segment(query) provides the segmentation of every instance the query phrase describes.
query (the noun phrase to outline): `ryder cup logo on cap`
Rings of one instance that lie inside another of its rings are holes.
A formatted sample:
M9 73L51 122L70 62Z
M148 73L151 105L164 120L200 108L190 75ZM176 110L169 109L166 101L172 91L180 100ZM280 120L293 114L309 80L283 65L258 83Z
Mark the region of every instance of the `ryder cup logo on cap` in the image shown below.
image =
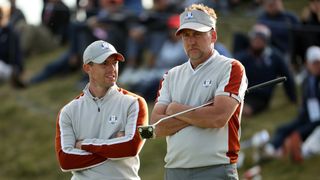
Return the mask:
M187 16L186 14L185 19L192 19L193 17L193 16L192 12L187 12Z
M211 29L215 29L216 25L216 20L212 17L206 13L200 10L193 10L191 11L187 11L183 12L180 16L180 26L178 30L176 31L176 35L179 35L182 29L189 29L201 32L207 32L211 30Z
M105 42L104 41L101 45L102 49L106 49L109 48L109 43Z
M99 64L103 63L108 57L112 55L116 55L117 60L120 61L124 61L124 56L119 53L118 53L114 47L114 46L107 42L100 40L99 40L90 44L85 50L83 54L83 63L86 64L90 63L91 62Z

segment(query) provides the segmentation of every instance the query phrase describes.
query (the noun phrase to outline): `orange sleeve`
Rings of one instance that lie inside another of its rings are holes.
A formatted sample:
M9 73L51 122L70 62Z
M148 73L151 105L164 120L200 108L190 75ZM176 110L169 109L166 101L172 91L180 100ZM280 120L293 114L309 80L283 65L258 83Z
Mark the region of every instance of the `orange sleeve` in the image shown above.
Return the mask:
M144 143L144 140L142 140L137 129L137 127L143 125L147 125L148 121L148 109L147 104L143 98L139 96L122 89L119 90L123 93L131 95L137 97L139 109L136 121L135 123L136 123L133 137L130 140L117 143L109 144L96 145L88 144L82 144L81 149L97 154L106 158L116 158L131 157L137 155L140 151Z
M73 149L69 148L69 150L63 150L62 147L61 143L62 141L61 136L60 115L60 111L56 122L56 131L55 146L55 150L58 161L62 170L65 171L73 171L78 170L85 169L98 165L103 162L107 160L107 159L98 155L90 153L82 153L77 150L78 149Z

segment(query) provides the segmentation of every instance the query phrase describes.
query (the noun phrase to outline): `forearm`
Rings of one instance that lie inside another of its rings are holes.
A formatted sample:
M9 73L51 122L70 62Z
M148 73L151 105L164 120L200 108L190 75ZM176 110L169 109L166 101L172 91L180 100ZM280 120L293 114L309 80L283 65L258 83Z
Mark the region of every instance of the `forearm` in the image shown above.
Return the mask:
M182 114L176 117L176 119L192 125L195 126L202 128L218 128L223 127L226 123L227 122L225 118L224 120L223 117L219 117L219 114L212 111L212 107L204 107L199 109L183 114ZM182 105L175 107L176 112L180 112L190 108L192 108L192 106Z
M188 126L190 126L190 124L180 120L173 118L162 121L158 124L157 125L155 129L156 138L157 137L161 137L170 136L176 133L182 129Z
M174 134L184 128L191 125L183 121L179 120L175 118L171 118L166 120L165 120L156 125L155 131L156 137L160 137L169 136ZM156 105L152 113L150 122L151 124L155 124L157 122L162 118L164 118L168 116L166 113L167 106L165 105Z
M194 126L196 126L202 128L220 128L225 126L237 108L239 104L236 100L230 97L226 96L217 96L215 99L215 103L212 105L206 106L187 113L182 114L176 117L177 119L185 122ZM186 110L192 108L192 106L185 105L176 103L172 103L168 106L167 113L169 115Z
M64 112L59 113L57 120L56 132L55 147L56 155L60 166L63 171L74 171L81 170L93 167L98 165L102 163L107 160L107 159L98 155L90 153L86 151L80 150L74 147L75 145L75 136L72 129L72 126L70 125L68 115Z
M81 149L97 154L107 158L122 158L136 156L140 151L145 141L141 139L137 129L138 126L145 125L147 124L148 118L147 112L146 103L140 101L135 103L130 106L126 124L124 133L123 131L124 136L116 138L110 139L86 139L82 141ZM140 107L137 109L137 105ZM119 131L117 135L119 137Z
M56 149L56 153L61 169L66 172L67 171L75 171L82 170L94 167L98 165L107 160L107 158L102 157L96 154L82 153L83 151L75 150L64 150L60 148Z
M138 131L136 131L136 132L132 139L130 139L126 136L118 138L115 138L114 141L99 139L87 139L82 142L81 149L83 149L87 151L92 153L97 154L106 158L120 158L131 157L137 155L141 149L144 142L140 137L138 133Z

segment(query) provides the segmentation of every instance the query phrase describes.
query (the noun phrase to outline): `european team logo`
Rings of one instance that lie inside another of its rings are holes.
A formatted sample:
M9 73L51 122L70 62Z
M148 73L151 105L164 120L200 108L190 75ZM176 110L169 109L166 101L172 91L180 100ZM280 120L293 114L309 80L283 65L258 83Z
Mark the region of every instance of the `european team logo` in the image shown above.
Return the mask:
M108 122L113 125L117 123L115 122L119 121L117 120L117 116L113 115L112 114L109 118Z
M207 87L205 88L212 86L212 80L205 80L203 83L203 87Z
M186 20L192 19L193 17L193 16L192 12L187 12L187 13L185 17Z
M101 45L102 49L108 49L109 48L109 44L105 42L104 41Z

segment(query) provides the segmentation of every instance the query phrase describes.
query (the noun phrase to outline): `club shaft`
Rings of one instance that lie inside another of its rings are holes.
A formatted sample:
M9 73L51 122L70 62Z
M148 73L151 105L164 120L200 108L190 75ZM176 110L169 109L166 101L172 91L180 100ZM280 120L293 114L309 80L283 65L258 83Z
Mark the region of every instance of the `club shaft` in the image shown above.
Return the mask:
M185 110L165 117L160 119L160 120L153 124L152 126L156 126L158 124L163 121L180 115L183 114L190 112L203 107L213 104L213 101L200 105L186 110ZM278 83L282 82L286 80L286 77L282 77L275 79L259 84L256 85L251 87L246 90L246 93L248 93L255 89L262 88L266 86L274 85Z
M165 120L178 116L182 114L184 114L188 112L191 112L192 111L203 107L206 106L213 104L213 101L206 103L192 108L176 113L166 117L160 119L160 120L153 124L155 126L159 123Z
M255 85L251 87L246 90L246 93L248 93L255 89L262 88L266 86L274 85L281 82L286 81L287 78L285 77L280 77L275 79L259 84Z

